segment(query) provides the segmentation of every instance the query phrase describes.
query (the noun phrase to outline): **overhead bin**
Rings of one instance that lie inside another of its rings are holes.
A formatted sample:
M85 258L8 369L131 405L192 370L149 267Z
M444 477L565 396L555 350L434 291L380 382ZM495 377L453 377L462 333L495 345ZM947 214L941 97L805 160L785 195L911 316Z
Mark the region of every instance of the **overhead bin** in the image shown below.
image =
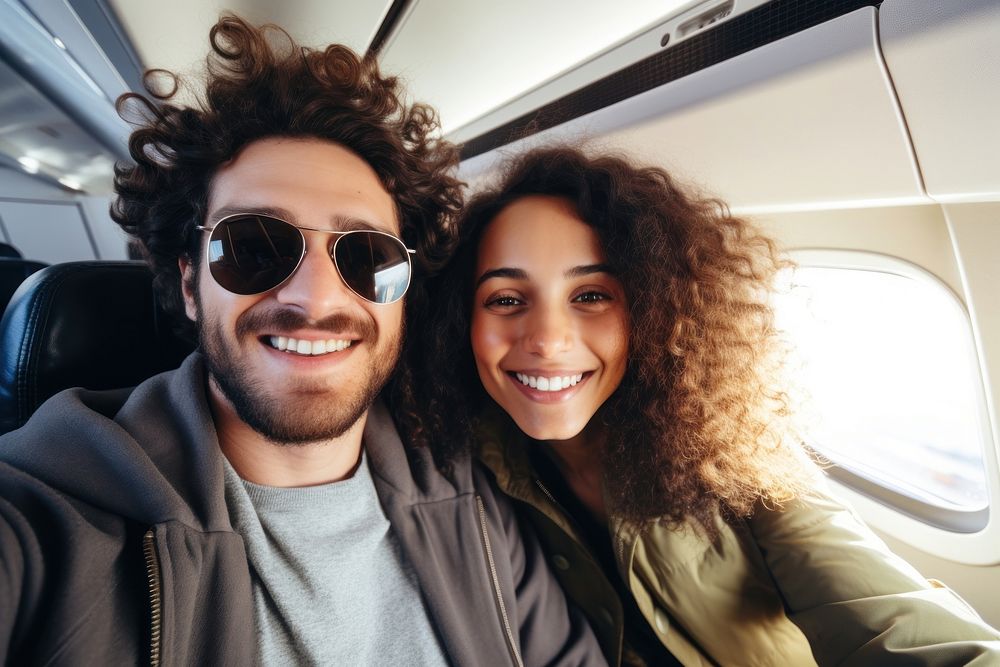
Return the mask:
M128 159L127 138L128 128L114 110L114 101L79 65L65 49L24 7L12 2L0 2L0 55L9 66L16 71L91 135L115 158Z
M625 150L647 161L668 167L680 177L746 211L810 209L916 203L928 201L895 95L882 58L877 38L878 10L868 5L796 33L485 154L469 159L463 165L463 177L475 181L490 173L500 155L540 143L565 140L597 142L600 147ZM755 20L753 29L768 30L767 24Z
M879 21L882 50L904 113L928 194L942 202L995 200L1000 193L1000 3L995 0L964 0L960 2L942 2L938 0L887 0L880 6Z

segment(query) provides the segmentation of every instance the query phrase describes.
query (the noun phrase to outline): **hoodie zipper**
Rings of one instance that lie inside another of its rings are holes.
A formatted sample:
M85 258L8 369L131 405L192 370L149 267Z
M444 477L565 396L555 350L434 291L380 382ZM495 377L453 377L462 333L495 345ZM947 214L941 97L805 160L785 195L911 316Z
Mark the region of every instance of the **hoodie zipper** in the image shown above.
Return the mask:
M162 619L161 610L161 586L159 560L155 544L154 531L150 528L143 537L143 547L150 605L150 667L156 667L160 664L161 632Z
M510 624L500 587L499 581L487 528L486 515L482 499L477 493L476 498L479 513L481 533L483 540L483 546L491 576L494 593L504 630L509 650L514 663L518 667L524 667L523 662L518 650Z

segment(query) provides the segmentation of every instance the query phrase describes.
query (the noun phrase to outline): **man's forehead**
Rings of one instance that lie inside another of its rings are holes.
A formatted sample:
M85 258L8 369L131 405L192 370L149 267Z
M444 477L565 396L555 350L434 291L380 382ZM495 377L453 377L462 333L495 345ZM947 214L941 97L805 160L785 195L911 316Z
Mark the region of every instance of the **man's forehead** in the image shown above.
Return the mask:
M247 145L230 161L218 169L210 184L206 223L211 224L228 215L239 213L257 213L279 218L298 225L334 229L374 229L399 233L400 225L396 201L387 191L375 170L357 154L340 144L324 139L273 137L259 140Z
M285 221L297 226L307 226L299 218L293 210L284 207L264 204L256 205L252 203L245 204L225 205L210 211L207 217L208 226L213 226L223 219L234 215L262 215ZM360 217L334 213L326 219L327 224L321 228L341 231L365 230L386 231L383 224Z

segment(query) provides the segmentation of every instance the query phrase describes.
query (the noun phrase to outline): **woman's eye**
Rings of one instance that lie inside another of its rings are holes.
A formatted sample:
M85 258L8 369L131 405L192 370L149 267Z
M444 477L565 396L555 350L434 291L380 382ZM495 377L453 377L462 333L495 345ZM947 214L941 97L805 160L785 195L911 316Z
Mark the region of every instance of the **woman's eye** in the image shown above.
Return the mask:
M592 304L611 300L611 296L605 293L597 291L587 291L574 297L573 301L579 303Z
M511 295L501 295L488 299L485 304L488 308L500 308L500 309L517 307L523 304L521 300Z

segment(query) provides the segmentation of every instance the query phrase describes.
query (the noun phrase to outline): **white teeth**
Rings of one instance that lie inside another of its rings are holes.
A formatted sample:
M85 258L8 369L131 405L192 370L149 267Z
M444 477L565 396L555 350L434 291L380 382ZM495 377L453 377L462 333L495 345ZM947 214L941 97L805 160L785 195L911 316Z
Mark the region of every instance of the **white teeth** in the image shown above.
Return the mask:
M296 339L283 336L270 336L268 342L275 349L305 356L315 356L342 351L351 346L352 341L343 339L330 339L313 341Z
M523 373L515 373L517 380L523 384L541 391L556 392L576 385L583 379L583 373L570 376L558 376L549 378L541 376L530 376Z

